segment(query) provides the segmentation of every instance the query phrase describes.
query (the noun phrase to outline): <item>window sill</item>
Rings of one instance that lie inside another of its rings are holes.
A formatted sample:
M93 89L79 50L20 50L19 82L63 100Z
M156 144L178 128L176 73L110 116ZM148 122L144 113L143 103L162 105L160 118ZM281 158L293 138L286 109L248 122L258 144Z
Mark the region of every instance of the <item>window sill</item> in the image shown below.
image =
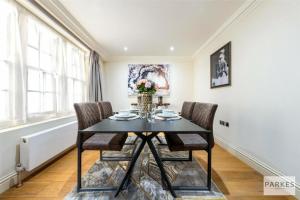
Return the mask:
M70 115L60 117L52 118L46 120L35 122L29 122L22 124L14 126L7 128L2 129L0 130L0 134L3 133L12 131L20 129L29 127L39 125L45 124L51 122L58 121L64 119L72 118L76 116L74 114L70 114Z

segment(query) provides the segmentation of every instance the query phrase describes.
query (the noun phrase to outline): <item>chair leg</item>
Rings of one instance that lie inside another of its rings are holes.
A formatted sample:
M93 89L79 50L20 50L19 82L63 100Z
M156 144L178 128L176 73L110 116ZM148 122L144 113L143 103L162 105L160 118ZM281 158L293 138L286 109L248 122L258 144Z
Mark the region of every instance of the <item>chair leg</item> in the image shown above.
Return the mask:
M189 161L192 161L192 150L190 150L189 153Z
M207 185L205 186L172 186L172 189L174 190L178 190L195 191L211 191L211 159L212 155L211 154L211 149L209 145L209 148L207 150ZM190 156L192 155L190 150Z
M208 146L206 150L207 152L207 182L206 186L172 186L172 189L175 190L185 190L194 191L192 190L199 191L211 191L211 179L212 173L211 175L212 167L212 150L211 146L212 142L212 134L209 134L208 142ZM192 160L192 151L189 151L189 159Z
M81 188L81 172L82 172L81 168L82 156L82 152L80 143L80 139L79 139L77 153L77 192L80 192ZM80 136L78 137L80 138Z
M207 157L208 155L207 159L208 158L207 173L207 184L208 190L211 190L211 158L212 160L211 156L212 158L211 152L211 148L208 148L207 155L208 153Z
M213 139L212 136L212 134L210 134L209 133L207 143L208 141L208 145L207 149L205 149L207 153L207 181L206 186L171 186L173 190L178 190L201 191L211 191L211 179L212 173L211 175L212 167L212 147L211 149ZM192 150L189 150L189 157L187 158L183 158L186 160L184 160L177 158L161 158L161 161L192 161L193 157L192 156Z
M88 192L105 191L113 191L117 190L117 187L111 186L107 186L96 188L82 188L81 180L82 170L82 152L81 145L78 145L77 160L77 193L82 192ZM102 155L102 151L100 151L100 156ZM79 140L80 142L80 139Z
M160 136L155 136L155 137L158 141L160 144L164 144L159 137Z

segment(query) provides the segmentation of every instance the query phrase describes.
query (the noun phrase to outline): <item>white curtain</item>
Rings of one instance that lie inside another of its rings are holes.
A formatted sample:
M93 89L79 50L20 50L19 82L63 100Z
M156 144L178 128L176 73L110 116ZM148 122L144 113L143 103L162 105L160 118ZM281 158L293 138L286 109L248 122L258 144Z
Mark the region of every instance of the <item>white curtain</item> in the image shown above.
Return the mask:
M9 111L9 122L13 124L22 123L26 118L24 98L25 96L25 86L24 75L23 58L21 52L21 44L19 24L19 16L16 8L12 2L7 0L0 1L0 14L1 22L0 26L2 30L1 31L1 36L0 41L1 43L0 60L8 65L9 76L8 89L9 99L7 107ZM4 98L0 100L4 102Z
M75 45L64 37L50 28L44 23L11 0L0 0L0 99L0 129L24 123L43 120L49 118L64 116L74 114L73 103L78 102L85 101L87 92L86 85L86 72L88 67L85 61L86 56L89 52ZM48 69L48 60L43 59L42 54L45 55L42 44L32 47L32 41L36 37L40 37L37 40L45 42L45 37L48 38L46 42L50 43L50 52L46 55L51 55L51 69ZM35 104L35 97L28 101L30 93L39 95L38 103L40 103L38 112L29 112L29 107ZM31 65L28 60L34 59L28 49L32 49L38 53L37 61L35 66ZM37 31L37 35L32 34L32 22L33 20ZM39 85L38 89L30 89L29 84ZM49 87L46 83L49 82L49 76L52 81ZM37 74L35 83L33 78L34 73ZM54 88L49 93L48 88ZM32 76L28 76L30 72Z

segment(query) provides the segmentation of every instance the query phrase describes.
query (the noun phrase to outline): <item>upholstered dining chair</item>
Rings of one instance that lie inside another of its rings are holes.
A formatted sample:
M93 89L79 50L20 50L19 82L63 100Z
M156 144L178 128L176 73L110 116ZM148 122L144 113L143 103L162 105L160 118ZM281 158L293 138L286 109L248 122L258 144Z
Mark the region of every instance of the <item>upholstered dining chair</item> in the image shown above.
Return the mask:
M195 102L193 102L185 101L184 103L183 101L182 109L180 114L181 116L182 117L188 120L191 120L194 107L195 106Z
M110 133L105 134L101 133L102 134L80 134L78 131L77 141L78 155L77 182L78 180L77 189L78 192L85 191L92 191L92 189L85 188L81 188L81 175L82 155L83 151L88 150L100 150L101 153L103 150L110 151L121 151L125 142L127 138L127 133L121 134L120 133L116 134L108 134ZM78 123L78 130L82 130L87 128L101 121L100 112L97 103L75 103L74 106L76 112ZM103 189L103 191L108 191L107 187L103 188L97 188L97 191Z
M185 101L184 100L180 114L180 116L188 120L190 120L192 119L193 109L194 111L195 102ZM160 158L164 161L192 161L192 150L189 150L188 153L188 158L178 157L174 157L166 158L167 157ZM159 139L160 145L168 145L166 144L161 142Z
M205 129L212 131L210 134L177 134L165 133L166 140L170 151L189 151L191 152L197 150L204 150L208 153L208 158L207 165L208 163L207 172L207 188L206 189L211 190L211 150L214 145L213 130L213 124L215 113L217 109L218 105L214 104L206 103L195 103L191 119L194 123L200 126ZM203 189L203 187L178 187L173 189L185 190L185 189L189 190L194 189L196 190ZM207 142L210 141L210 143Z
M182 108L180 113L179 113L181 117L182 117L188 120L191 120L191 118L193 110L195 103L195 102L186 101L184 102L183 103ZM156 136L156 138L159 142L160 145L165 145L167 144L163 142L159 137L160 136ZM179 158L171 158L167 160L171 161L169 160L176 161L174 160L179 161L183 161ZM185 160L187 159L182 159Z
M107 101L101 101L97 103L100 111L101 119L103 120L109 118L109 117L114 115L117 112L114 112L112 106L111 102ZM113 156L110 157L106 156L102 156L102 151L101 154L100 159L103 160L110 161L108 160L114 159L114 160L118 159L117 157ZM134 145L134 147L133 151L134 151L136 142L138 138L139 137L135 137L135 139L131 142L125 142L124 146L125 145ZM131 158L131 157L127 157L129 161ZM126 158L124 157L120 157L120 159ZM128 137L128 132L127 135ZM135 136L130 136L133 137Z
M98 102L98 105L100 110L101 118L103 119L107 119L109 117L114 115L114 113L112 107L111 102L107 101L100 101L102 102Z

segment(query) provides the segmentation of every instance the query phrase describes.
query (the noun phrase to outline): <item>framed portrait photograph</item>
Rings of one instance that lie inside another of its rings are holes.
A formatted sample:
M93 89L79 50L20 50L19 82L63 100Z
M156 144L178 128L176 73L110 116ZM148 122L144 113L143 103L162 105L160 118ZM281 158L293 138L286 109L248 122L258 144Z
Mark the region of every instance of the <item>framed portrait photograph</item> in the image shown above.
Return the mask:
M229 42L215 52L210 56L210 82L211 88L215 88L219 87L230 86L231 84L231 42Z

